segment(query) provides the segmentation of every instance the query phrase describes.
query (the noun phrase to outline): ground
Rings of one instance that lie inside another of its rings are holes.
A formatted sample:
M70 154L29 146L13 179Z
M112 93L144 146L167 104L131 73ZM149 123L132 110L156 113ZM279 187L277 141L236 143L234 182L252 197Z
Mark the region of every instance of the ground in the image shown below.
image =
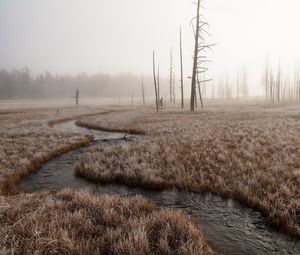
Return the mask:
M148 255L167 254L171 255L180 254L211 255L215 254L207 244L205 239L199 230L188 217L180 213L168 210L157 210L154 204L140 197L121 198L114 196L92 196L88 191L75 191L66 190L55 194L45 193L39 193L28 195L21 195L14 197L0 197L0 254L93 254L138 255L143 254Z
M1 162L0 169L0 254L95 254L215 254L209 246L200 230L200 226L196 226L190 218L181 213L170 210L158 210L152 202L139 197L133 198L101 196L94 196L85 191L64 191L56 193L44 193L24 194L17 188L17 184L21 177L33 171L37 171L40 165L46 161L69 150L82 146L91 142L92 136L76 134L51 128L54 123L73 118L77 119L86 116L106 116L116 112L124 114L124 119L129 120L126 116L131 114L135 116L137 111L131 108L126 110L115 107L62 107L57 113L57 108L30 108L25 109L13 108L0 109L0 158Z
M232 105L220 107L210 107L203 111L192 113L184 111L165 110L159 113L147 110L123 113L113 113L103 116L92 116L80 120L80 125L97 128L105 128L117 130L134 131L147 134L144 139L125 145L117 145L110 147L99 147L84 154L76 168L76 174L97 182L120 182L129 185L155 189L160 189L174 187L196 192L210 192L223 196L234 198L266 215L270 223L282 230L299 237L300 233L300 197L299 193L300 181L300 107L296 105L267 105L261 104Z

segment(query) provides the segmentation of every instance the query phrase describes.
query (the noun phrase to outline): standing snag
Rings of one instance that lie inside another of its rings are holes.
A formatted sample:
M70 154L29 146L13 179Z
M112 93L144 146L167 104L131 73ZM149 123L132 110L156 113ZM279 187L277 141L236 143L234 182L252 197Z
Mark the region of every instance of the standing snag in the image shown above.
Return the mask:
M141 82L142 93L143 105L145 105L145 97L144 84L144 80L142 75L142 84Z
M183 110L184 106L184 93L183 88L184 90L183 72L183 65L182 48L182 35L181 26L180 28L180 56L181 76L180 83L181 81L181 107Z
M209 25L208 24L207 22L201 20L202 15L200 13L200 8L203 8L202 4L203 0L198 0L197 3L197 15L192 21L196 20L196 22L194 32L195 42L193 60L193 69L191 87L191 93L190 110L193 111L195 110L196 87L197 84L200 85L203 83L210 81L211 80L198 80L199 76L199 75L204 73L209 69L205 67L204 68L204 64L210 62L205 55L200 55L207 52L207 50L211 50L211 47L215 45L216 44L206 44L205 39L205 34L209 34L205 29L205 27ZM200 95L201 94L201 90L199 90ZM201 98L202 100L202 95Z
M158 97L157 82L156 77L155 62L155 51L153 51L153 75L154 81L155 93L156 107L157 113L159 110L159 104Z
M76 89L75 99L76 103L77 106L79 103L79 91L80 90Z
M173 96L173 90L172 92L173 88L173 53L171 49L170 54L170 78L169 76L170 81L169 88L170 86L169 90L170 88L170 103L174 102L173 101L172 94Z

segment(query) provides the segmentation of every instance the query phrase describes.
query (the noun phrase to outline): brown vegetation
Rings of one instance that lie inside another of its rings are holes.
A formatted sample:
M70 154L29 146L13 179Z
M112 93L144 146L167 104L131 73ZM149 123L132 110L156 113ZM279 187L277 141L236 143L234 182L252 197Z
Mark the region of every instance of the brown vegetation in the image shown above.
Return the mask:
M138 197L128 198L112 197L108 196L94 197L90 193L82 191L78 192L66 191L54 194L49 193L21 194L11 197L5 197L1 195L12 195L18 193L16 185L20 178L32 171L36 171L42 163L56 156L90 142L93 137L55 130L48 126L62 121L81 117L89 111L79 108L63 109L57 117L56 109L27 109L23 111L15 110L11 111L1 110L0 145L0 254L215 254L210 248L198 228L191 222L189 218L181 213L168 210L158 211L152 203ZM95 110L87 116L103 115L111 113L106 111L100 113Z
M95 181L104 182L122 182L132 185L137 185L149 188L162 188L175 187L197 192L207 191L235 198L259 210L267 216L270 222L296 236L300 236L300 202L299 198L300 177L299 173L300 165L300 117L300 107L279 107L275 108L256 106L219 108L194 114L169 112L139 116L132 120L133 126L150 134L145 140L123 145L112 145L112 147L101 147L83 155L80 163L76 169L77 174ZM89 118L87 122L103 123L103 120ZM117 116L114 123L109 125L115 126L119 125ZM125 126L121 120L120 127Z
M85 108L64 108L58 117L55 109L26 109L21 112L17 109L13 111L0 110L6 114L0 115L1 126L0 127L0 195L9 195L17 193L16 183L24 176L30 172L37 170L40 164L54 157L63 153L82 146L91 142L92 137L90 136L75 134L55 130L46 125L47 121L53 119L56 121L65 118L74 117L87 111Z
M215 254L207 244L202 234L191 222L189 218L181 213L167 210L155 210L154 204L140 197L121 198L114 196L94 196L85 191L77 192L66 190L55 194L47 193L40 193L28 195L21 195L14 197L0 197L0 254L118 254L122 255L147 254L175 254Z
M145 131L139 127L138 123L136 123L136 119L141 116L145 115L145 110L137 110L133 111L126 111L108 112L107 114L103 115L99 118L94 116L86 117L79 120L75 123L79 126L107 131L114 132L121 132L140 135L146 135ZM95 119L97 120L95 123Z

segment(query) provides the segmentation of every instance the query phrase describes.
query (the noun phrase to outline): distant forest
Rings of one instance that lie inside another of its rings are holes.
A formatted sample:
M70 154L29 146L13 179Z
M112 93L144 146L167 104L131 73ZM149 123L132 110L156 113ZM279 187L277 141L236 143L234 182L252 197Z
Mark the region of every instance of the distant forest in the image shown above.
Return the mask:
M79 89L81 97L121 97L141 96L141 87L142 79L141 77L130 73L113 75L104 73L100 73L92 75L80 74L75 76L65 75L54 75L49 72L33 76L27 67L22 69L9 71L5 70L0 70L0 99L28 99L51 98L72 98L75 94L76 89ZM145 77L144 81L145 87L145 94L148 95L153 92L148 91L151 83L150 77Z

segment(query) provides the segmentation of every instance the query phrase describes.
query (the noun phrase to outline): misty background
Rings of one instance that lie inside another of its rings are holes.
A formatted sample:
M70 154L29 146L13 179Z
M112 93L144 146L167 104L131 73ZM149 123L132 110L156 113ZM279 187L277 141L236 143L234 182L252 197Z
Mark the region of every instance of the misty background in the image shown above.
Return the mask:
M177 90L179 95L179 26L182 26L184 59L184 77L190 76L192 70L193 36L190 20L195 16L196 8L192 1L180 0L84 0L0 0L0 98L72 97L76 88L80 90L82 96L106 96L113 97L139 95L142 74L145 80L146 96L153 96L152 74L152 51L156 50L156 58L159 63L162 80L162 96L167 97L168 85L170 50L173 50L174 63L173 67L176 74ZM298 31L300 2L296 0L288 0L284 2L277 0L205 0L203 14L209 23L210 41L218 43L209 57L214 62L209 65L210 71L207 75L216 82L226 79L231 83L235 82L238 69L246 69L250 95L259 95L263 93L261 85L263 70L267 56L274 67L280 62L284 70L298 69L300 37ZM188 99L190 92L190 81L185 79L185 94Z

